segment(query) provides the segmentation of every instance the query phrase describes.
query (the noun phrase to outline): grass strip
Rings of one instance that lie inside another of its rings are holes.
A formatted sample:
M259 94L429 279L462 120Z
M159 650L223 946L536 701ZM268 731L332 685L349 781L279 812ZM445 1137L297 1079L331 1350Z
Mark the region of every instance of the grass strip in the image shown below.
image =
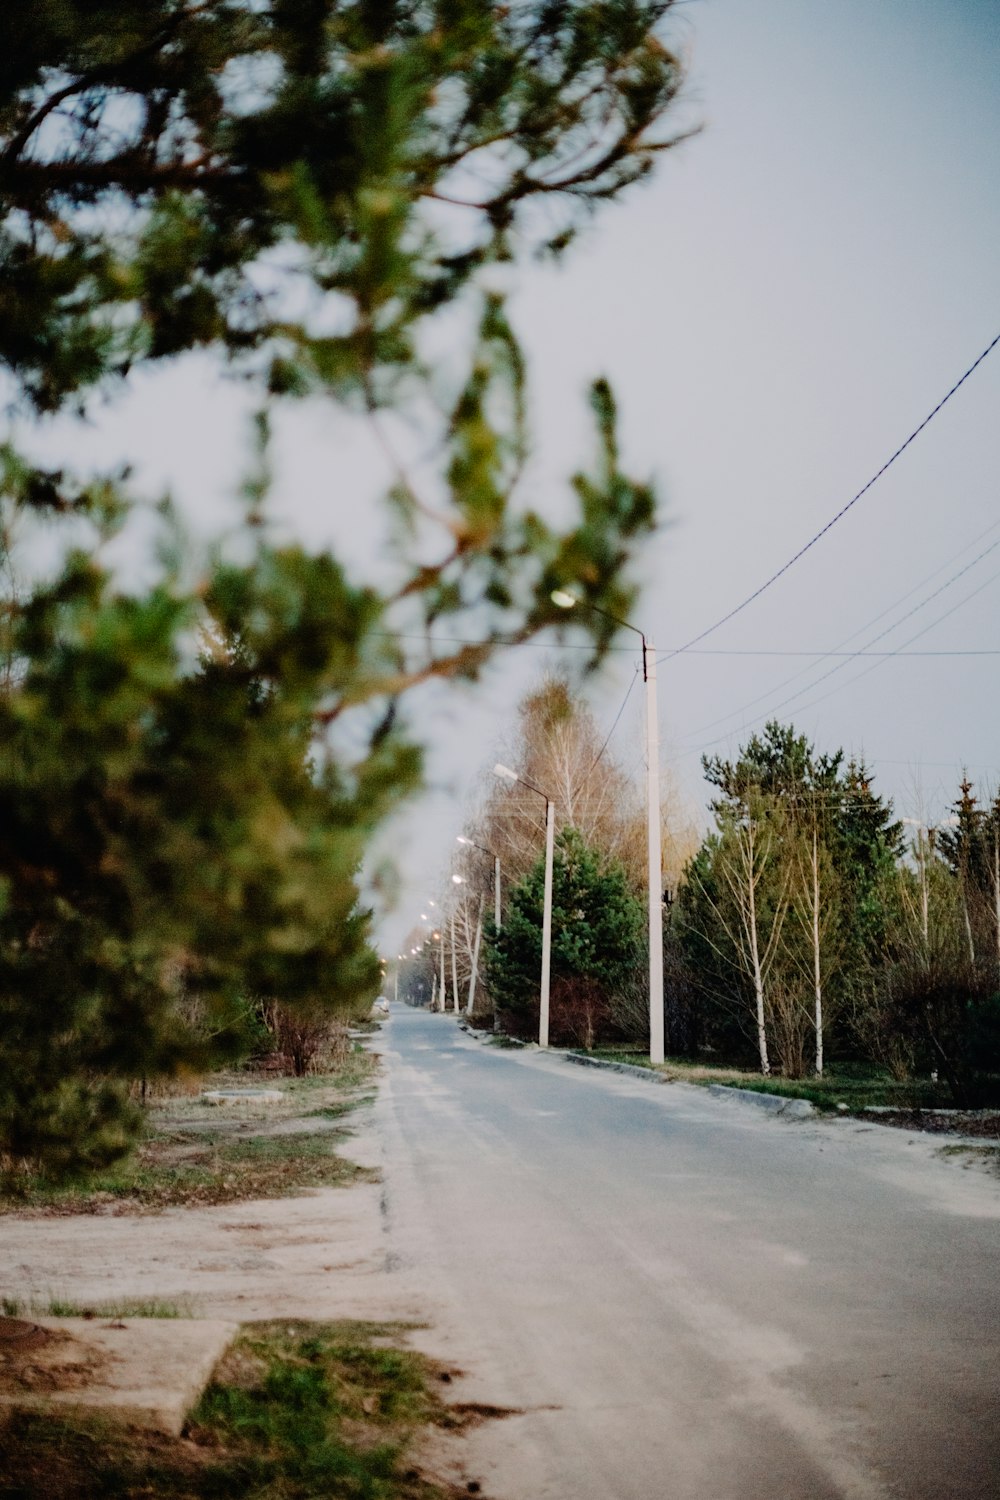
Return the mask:
M2 1297L0 1301L0 1313L8 1317L41 1317L101 1319L147 1318L152 1319L178 1319L192 1317L193 1313L189 1305L161 1299L123 1299L92 1304L81 1304L67 1298L51 1297L44 1301L36 1299L26 1300L14 1297Z
M176 1439L99 1422L19 1413L0 1429L0 1495L7 1500L87 1500L96 1495L139 1500L309 1500L320 1496L343 1500L446 1500L479 1487L443 1488L420 1473L407 1456L415 1434L429 1426L454 1427L457 1420L436 1394L437 1369L429 1360L389 1342L400 1337L398 1325L278 1322L245 1325L189 1419L183 1437Z
M700 1085L717 1084L750 1091L809 1101L821 1110L836 1111L839 1104L846 1104L852 1112L874 1107L913 1109L947 1108L952 1102L946 1085L926 1079L898 1081L879 1069L854 1063L831 1064L820 1078L792 1079L772 1076L765 1079L760 1073L742 1069L713 1066L677 1058L669 1058L657 1069L670 1079ZM646 1052L619 1047L594 1049L588 1056L653 1068Z
M83 1183L53 1184L38 1176L20 1185L19 1190L0 1197L0 1212L34 1210L53 1215L88 1214L113 1209L117 1212L154 1212L173 1206L209 1206L247 1200L281 1198L314 1188L345 1185L361 1180L372 1180L378 1175L336 1154L332 1145L343 1133L328 1131L221 1139L205 1134L194 1140L174 1136L155 1138L141 1145L130 1158Z

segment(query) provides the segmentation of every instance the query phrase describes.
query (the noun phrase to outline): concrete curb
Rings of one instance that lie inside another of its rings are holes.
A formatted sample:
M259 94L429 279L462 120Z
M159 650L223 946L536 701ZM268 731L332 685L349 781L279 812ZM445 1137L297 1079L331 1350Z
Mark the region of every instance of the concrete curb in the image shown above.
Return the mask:
M559 1053L565 1061L582 1066L595 1068L619 1073L658 1085L664 1085L669 1081L661 1074L650 1068L568 1052Z
M682 1088L690 1088L728 1102L756 1107L786 1119L802 1119L815 1117L820 1113L810 1101L716 1084L701 1085L691 1084L678 1080ZM654 1069L551 1048L548 1053L576 1065L615 1072L660 1086L675 1082ZM480 1032L460 1022L461 1029L476 1040L487 1041L491 1033ZM529 1047L535 1045L508 1039L518 1046Z
M686 1085L731 1103L751 1105L787 1119L800 1119L814 1117L819 1113L810 1101L720 1085ZM573 1053L561 1053L565 1060L579 1065L612 1071L660 1085L673 1082L652 1069Z
M179 1436L188 1411L199 1398L221 1356L240 1330L237 1323L211 1319L102 1318L98 1319L40 1317L25 1323L26 1328L36 1327L44 1338L40 1345L28 1344L21 1360L48 1379L51 1386L17 1388L18 1363L9 1366L16 1380L12 1390L0 1393L0 1422L14 1410L39 1410L51 1415L70 1409L116 1419L129 1425ZM81 1383L80 1370L87 1372Z
M704 1085L704 1090L714 1097L738 1104L746 1104L757 1107L786 1118L806 1118L815 1117L818 1113L814 1105L807 1100L763 1093L747 1089L717 1084Z

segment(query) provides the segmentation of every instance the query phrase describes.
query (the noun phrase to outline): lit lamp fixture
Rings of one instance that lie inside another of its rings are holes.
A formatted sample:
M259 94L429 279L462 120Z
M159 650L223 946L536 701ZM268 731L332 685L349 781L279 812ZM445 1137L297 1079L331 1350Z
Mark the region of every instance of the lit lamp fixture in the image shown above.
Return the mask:
M655 647L652 640L636 627L593 604L579 599L567 590L557 588L549 597L559 608L570 609L579 606L593 611L640 636L642 643L643 673L646 691L647 825L648 862L649 999L650 1027L650 1061L662 1064L664 1056L663 962L662 929L663 915L658 726Z

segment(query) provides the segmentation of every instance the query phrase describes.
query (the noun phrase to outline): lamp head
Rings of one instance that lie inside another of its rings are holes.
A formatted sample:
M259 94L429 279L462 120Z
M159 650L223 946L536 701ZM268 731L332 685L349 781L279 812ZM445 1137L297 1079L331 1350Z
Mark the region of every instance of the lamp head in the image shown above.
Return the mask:
M458 884L464 883L464 877L457 874L452 874L451 879L453 883Z
M495 774L514 783L519 780L517 773L501 763L497 763L494 767Z
M579 601L573 594L566 590L562 589L556 589L551 592L550 597L551 601L561 609L570 609L575 607Z

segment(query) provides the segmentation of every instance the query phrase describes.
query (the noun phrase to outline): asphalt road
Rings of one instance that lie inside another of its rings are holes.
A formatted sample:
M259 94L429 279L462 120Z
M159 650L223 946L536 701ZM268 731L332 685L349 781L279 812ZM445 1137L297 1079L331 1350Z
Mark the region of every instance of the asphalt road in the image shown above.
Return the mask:
M451 1019L395 1006L382 1040L387 1076L377 1109L385 1153L387 1265L425 1285L492 1401L523 1413L487 1425L477 1439L486 1490L504 1500L757 1500L884 1500L987 1500L1000 1494L998 1383L1000 1180L936 1155L940 1143L847 1122L787 1122L677 1086L658 1087L541 1055L493 1048L464 1036Z

